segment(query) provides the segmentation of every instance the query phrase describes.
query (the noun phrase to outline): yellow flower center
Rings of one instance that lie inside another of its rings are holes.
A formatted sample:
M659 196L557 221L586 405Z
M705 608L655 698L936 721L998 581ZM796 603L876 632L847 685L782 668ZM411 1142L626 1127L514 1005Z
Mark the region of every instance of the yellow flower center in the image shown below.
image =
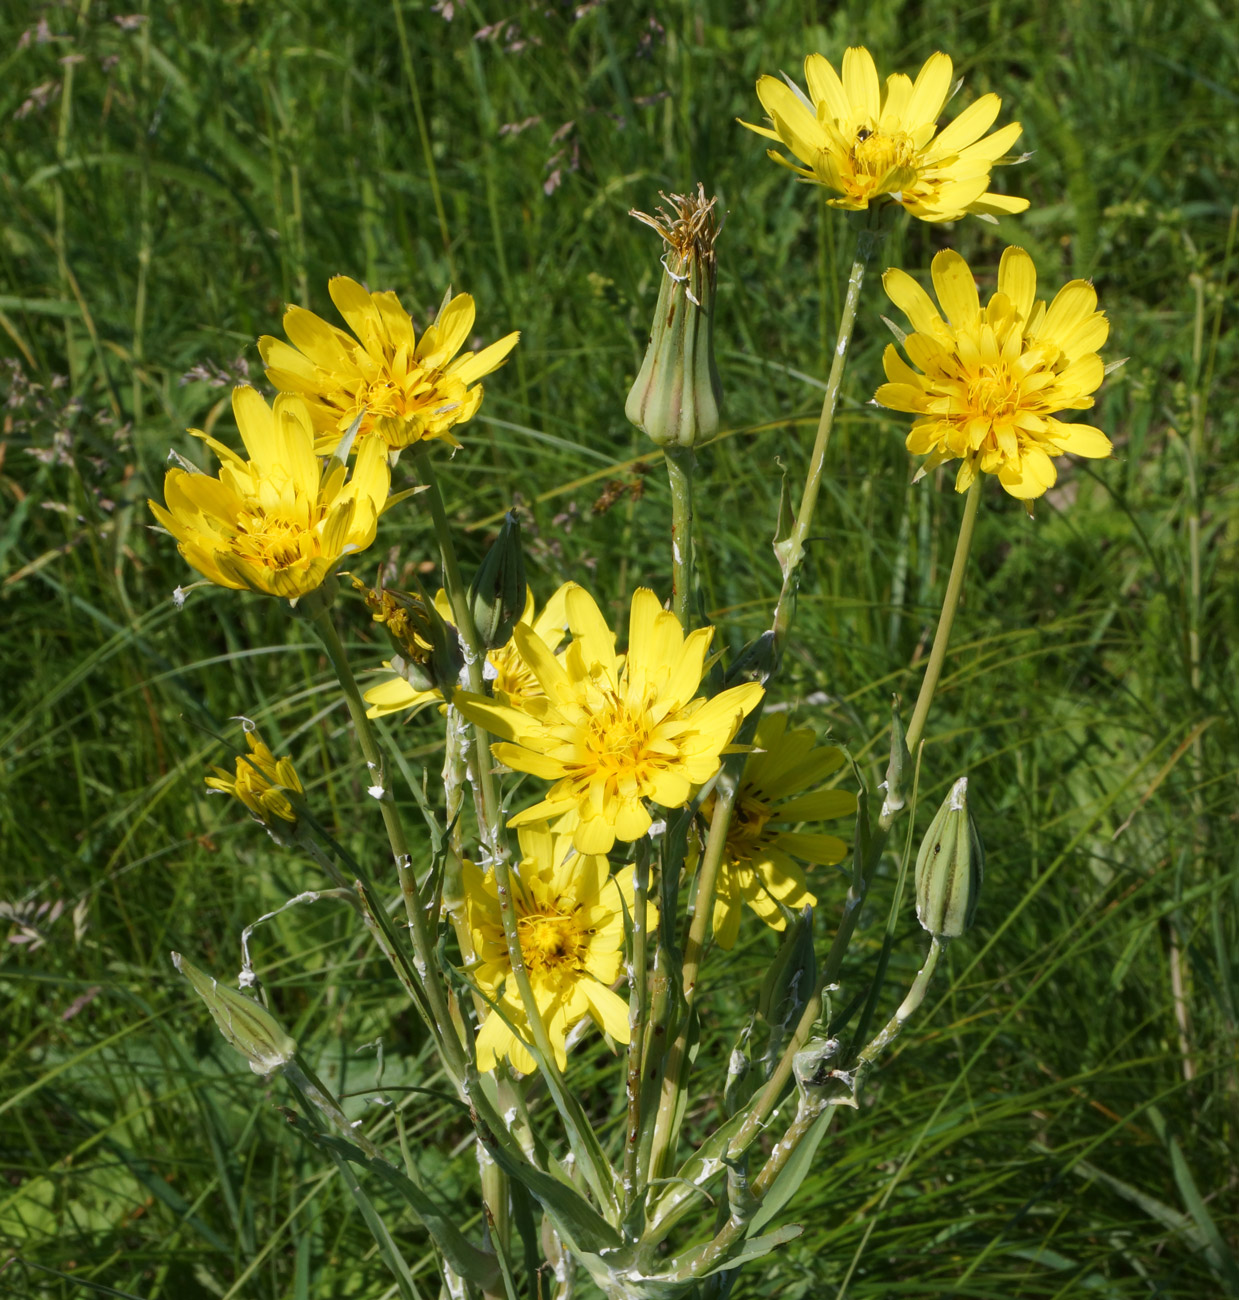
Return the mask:
M634 776L647 759L647 748L651 729L649 713L645 710L635 712L615 692L607 691L603 708L589 718L585 732L584 742L589 761L587 765L603 775Z
M588 946L588 932L582 929L573 913L556 912L530 913L518 919L518 933L525 964L532 975L555 973L568 973L582 969Z
M991 420L1009 418L1019 409L1022 403L1022 391L1018 380L1009 373L1005 364L994 367L984 367L968 381L967 402L973 411Z
M858 130L849 154L854 173L853 182L858 191L889 192L900 190L916 178L916 149L912 138L905 132L884 133L863 127Z
M736 801L726 841L726 854L731 861L741 861L750 859L762 841L764 829L773 812L769 805L747 793L742 792Z
M240 516L238 520L238 530L231 539L231 549L242 561L274 570L282 570L298 564L321 553L320 539L314 529L308 529L302 521L285 518L278 515L270 516L260 509Z

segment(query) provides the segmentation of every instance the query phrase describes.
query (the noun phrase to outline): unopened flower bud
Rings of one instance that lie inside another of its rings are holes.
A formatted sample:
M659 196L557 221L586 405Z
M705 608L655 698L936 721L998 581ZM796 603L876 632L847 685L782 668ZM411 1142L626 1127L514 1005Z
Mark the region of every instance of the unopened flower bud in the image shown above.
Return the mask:
M892 715L890 757L886 774L883 812L893 814L901 810L906 804L906 779L911 769L911 760L899 711L899 699L896 695L892 701Z
M524 611L528 595L526 583L519 522L510 510L506 515L498 537L486 554L470 588L469 602L480 640L487 650L502 648L510 639L514 628Z
M654 229L667 244L662 260L663 274L649 342L643 363L624 408L629 420L662 446L691 447L712 437L718 430L722 389L713 352L714 303L716 278L715 241L721 227L714 215L715 198L707 200L699 183L696 195L662 195L666 206L653 216L634 211L630 214Z
M293 1059L297 1044L267 1009L253 999L238 991L219 984L217 980L194 966L178 953L172 952L171 959L178 972L184 975L202 998L225 1039L248 1060L250 1067L256 1074L267 1076L281 1069Z
M967 805L967 777L956 782L935 816L919 849L915 870L915 879L918 921L926 931L937 938L957 938L971 925L981 890L984 868L984 849Z
M286 795L286 791L300 797L304 791L291 759L284 757L277 760L261 738L252 722L242 719L250 754L237 756L235 760L235 774L224 768L212 766L213 775L204 779L210 789L231 795L236 798L281 842L295 830L299 816Z

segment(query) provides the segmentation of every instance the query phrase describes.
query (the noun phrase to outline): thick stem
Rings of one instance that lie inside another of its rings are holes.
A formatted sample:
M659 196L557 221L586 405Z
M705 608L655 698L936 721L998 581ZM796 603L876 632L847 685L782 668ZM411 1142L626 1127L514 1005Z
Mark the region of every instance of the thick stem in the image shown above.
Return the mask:
M386 787L382 757L361 695L331 616L330 605L324 604L310 621L323 645L342 689L374 787L380 788L377 798L396 865L414 950L415 965L438 1029L445 1064L457 1085L464 1079L462 1047L450 1015L442 982L434 974L434 947L400 816L391 791Z
M979 472L968 492L942 609L925 673L906 735L907 750L914 755L921 739L944 661L961 592L981 496L983 476Z
M641 1134L641 1103L642 1055L648 1013L647 924L649 881L649 840L644 839L638 844L634 872L634 899L632 917L632 959L629 971L630 999L626 1086L627 1095L626 1135L623 1168L623 1211L625 1220L631 1212L638 1189L638 1158Z
M597 1140L574 1101L567 1094L548 1033L537 1004L521 947L514 893L520 886L510 867L504 839L504 825L492 765L488 732L472 723L475 754L470 768L479 832L494 871L504 933L512 975L540 1059L539 1066L555 1104L574 1138L573 1144L591 1189L604 1211L614 1205L614 1179ZM471 693L484 694L483 666L485 654L469 604L439 484L424 443L414 448L418 472L428 490L423 494L431 510L432 521L440 549L446 589L462 642L467 682Z
M872 226L859 232L855 257L852 265L834 353L805 485L795 522L787 538L780 544L784 578L773 620L776 654L781 650L790 629L796 591L799 585L804 556L804 545L809 533L818 498L828 448L841 390L847 355L853 333L867 263L883 236L881 231Z
M691 630L695 556L694 550L693 477L695 465L695 455L692 447L668 446L664 448L672 498L673 608L685 632Z
M710 827L698 872L694 909L682 963L682 987L684 1003L677 1034L668 1053L654 1130L648 1178L662 1178L677 1137L675 1121L679 1092L687 1084L688 1042L691 1026L691 1008L705 943L706 930L713 913L713 898L733 807L739 786L738 780L728 780L725 772L717 787Z

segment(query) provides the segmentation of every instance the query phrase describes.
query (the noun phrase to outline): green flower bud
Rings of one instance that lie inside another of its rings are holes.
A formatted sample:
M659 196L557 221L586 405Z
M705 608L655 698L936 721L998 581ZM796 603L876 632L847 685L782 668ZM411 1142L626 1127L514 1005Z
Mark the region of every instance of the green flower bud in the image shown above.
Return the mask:
M217 980L195 967L178 953L172 952L171 959L177 970L187 978L197 993L201 996L225 1039L248 1060L250 1067L256 1074L268 1076L283 1068L293 1059L297 1044L262 1005L239 991L220 985Z
M485 556L469 590L469 602L481 642L487 650L500 648L507 644L525 608L527 591L519 522L513 512L507 512L498 537Z
M892 698L892 719L890 757L886 774L883 812L893 814L901 810L906 804L906 777L910 774L911 760L899 711L899 696Z
M967 805L967 777L957 781L935 816L919 849L915 871L918 922L932 935L941 938L958 938L971 925L979 897L984 873L984 849Z
M718 430L722 388L713 353L714 302L716 278L715 241L721 227L714 216L714 197L707 201L700 183L696 195L662 195L666 205L655 217L635 211L630 214L657 231L667 245L662 259L663 275L645 359L626 401L627 418L658 444L691 447L712 437Z

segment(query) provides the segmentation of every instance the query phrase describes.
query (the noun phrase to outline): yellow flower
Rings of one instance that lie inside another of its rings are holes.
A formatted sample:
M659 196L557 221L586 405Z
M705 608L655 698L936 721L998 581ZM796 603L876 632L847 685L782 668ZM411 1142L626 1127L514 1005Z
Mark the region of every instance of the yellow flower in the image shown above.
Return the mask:
M567 816L576 848L583 854L606 854L616 841L636 841L653 823L645 799L670 808L684 804L694 787L712 779L741 722L763 695L760 683L744 683L708 700L698 695L713 628L700 629L685 636L676 615L663 609L652 591L640 587L632 597L627 657L616 655L614 637L592 597L573 583L566 593L568 623L574 639L560 657L530 628L518 626L513 636L518 654L544 693L511 703L458 691L454 702L466 718L503 739L492 747L495 757L510 767L555 782L545 800L509 819L513 827Z
M878 201L898 203L914 216L933 222L955 220L969 213L987 216L1024 212L1029 201L987 191L991 171L1022 132L1018 121L984 136L997 117L1002 102L995 93L982 96L939 133L936 122L952 91L952 61L945 53L932 54L913 83L905 74L889 75L883 95L874 61L865 47L845 51L841 78L822 54L809 54L804 65L809 94L807 98L793 83L765 75L758 80L757 93L774 129L743 123L749 129L783 144L807 166L799 167L771 149L768 156L802 177L837 192L830 205L859 211Z
M786 924L780 904L793 910L816 904L816 896L808 890L803 869L794 859L827 866L843 860L848 845L836 836L790 830L796 823L845 816L855 811L858 802L852 792L834 789L802 793L839 768L845 760L841 749L831 746L815 748L815 733L809 728L787 731L787 714L771 714L762 718L755 736L757 751L748 758L737 796L717 879L713 909L713 930L720 947L731 950L738 934L742 901L747 903L766 924L781 932ZM702 806L707 822L713 808L713 797Z
M295 825L298 816L283 791L291 791L301 796L304 791L291 759L285 757L277 760L255 730L247 729L246 738L250 752L249 756L239 755L235 761L235 775L223 768L212 766L214 776L205 778L205 784L213 790L229 794L241 801L257 820L269 825L273 817Z
M451 428L472 418L482 401L483 388L473 382L498 368L520 337L516 331L479 351L456 355L469 339L475 319L474 299L465 293L444 300L435 321L418 340L411 318L393 291L370 293L349 277L335 276L329 283L329 295L353 334L340 329L300 306L289 306L283 324L291 344L267 335L258 341L268 380L280 390L301 394L308 402L321 449L331 450L360 414L363 418L359 434L376 433L394 459L401 449L423 440L442 439L458 447Z
M532 670L519 655L514 636L504 646L488 652L486 675L492 682L495 698L518 707L525 701L542 694L542 688ZM443 700L439 689L417 690L402 676L395 676L377 684L363 694L369 706L368 716L374 718ZM527 589L526 605L518 624L529 627L553 653L565 636L566 620L565 596L571 584L564 584L552 594L540 613L536 613L536 606L531 589ZM452 623L454 617L446 591L440 588L435 598L435 607L446 622Z
M387 499L391 477L380 446L361 448L349 482L343 465L335 463L326 476L314 450L314 436L305 402L296 396L280 395L272 409L255 389L247 386L235 388L231 403L249 461L242 458L214 438L193 429L221 459L218 479L191 467L169 469L165 479L165 506L148 502L157 519L177 541L184 559L213 583L295 600L322 585L343 555L361 551L374 541L377 519Z
M982 309L972 274L963 258L951 250L938 253L931 264L934 287L947 319L943 320L926 291L901 269L887 270L883 283L889 297L908 318L914 331L904 341L907 355L920 372L906 364L892 344L885 349L884 367L888 382L876 390L877 403L918 416L906 440L911 452L928 456L921 474L950 459L962 458L956 481L956 491L965 492L979 472L996 474L1007 493L1025 500L1041 496L1057 479L1052 457L1067 453L1093 458L1107 457L1113 448L1106 434L1088 425L1058 421L1053 414L1062 410L1091 408L1106 369L1096 351L1107 339L1109 326L1091 283L1079 279L1066 284L1049 306L1035 299L1037 272L1025 250L1008 246L1000 261L997 291Z
M539 1014L550 1038L560 1070L566 1068L566 1039L570 1030L588 1015L621 1045L629 1040L628 1006L611 988L621 974L624 940L624 915L633 915L633 867L609 879L605 856L577 853L569 835L553 835L544 824L519 830L522 860L511 876L521 950ZM478 1069L489 1072L505 1056L522 1073L532 1073L536 1063L524 1044L531 1039L528 1019L514 980L503 930L495 878L466 862L464 878L468 921L478 961L474 974L479 986L498 1004L519 1035L493 1010L486 1015L476 1039ZM656 911L647 909L647 925L656 924Z

